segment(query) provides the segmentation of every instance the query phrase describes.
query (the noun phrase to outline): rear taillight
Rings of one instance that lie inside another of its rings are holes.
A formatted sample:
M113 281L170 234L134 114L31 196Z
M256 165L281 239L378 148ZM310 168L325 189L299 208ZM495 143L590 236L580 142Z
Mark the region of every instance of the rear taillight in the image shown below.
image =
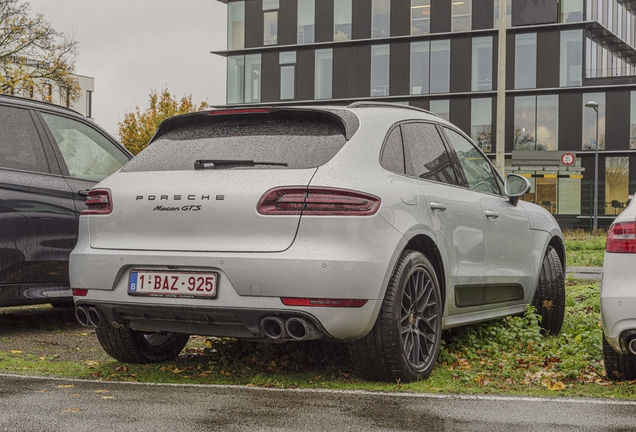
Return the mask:
M606 246L606 252L617 253L636 253L636 222L624 222L612 225L607 233Z
M88 289L73 288L72 291L72 295L75 296L83 297L87 295L88 293Z
M343 307L358 308L364 306L368 301L364 299L338 299L316 298L281 298L282 303L287 306L332 307Z
M374 214L378 211L381 201L378 197L371 195L343 189L319 188L284 187L270 190L260 200L257 207L259 213L265 215L298 215L331 216L369 216Z
M106 215L112 213L112 200L110 190L106 189L93 189L88 192L88 196L85 201L87 208L81 212L81 215Z

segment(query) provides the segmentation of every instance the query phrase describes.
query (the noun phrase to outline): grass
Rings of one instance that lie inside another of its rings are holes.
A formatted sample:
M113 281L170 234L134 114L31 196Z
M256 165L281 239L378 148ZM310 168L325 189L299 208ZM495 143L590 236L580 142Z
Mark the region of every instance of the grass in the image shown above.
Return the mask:
M567 254L567 266L602 266L603 264L605 245L605 234L602 230L596 231L593 235L586 231L580 230L564 230L564 235Z

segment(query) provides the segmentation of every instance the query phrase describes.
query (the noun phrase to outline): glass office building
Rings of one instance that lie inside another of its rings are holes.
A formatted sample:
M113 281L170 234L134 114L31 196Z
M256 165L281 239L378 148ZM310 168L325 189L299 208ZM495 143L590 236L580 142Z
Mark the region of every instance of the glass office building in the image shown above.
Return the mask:
M565 226L586 226L591 215L595 149L599 150L599 224L607 224L626 207L636 188L636 0L507 0L505 144L495 142L496 113L499 0L219 0L228 3L228 50L217 53L228 58L227 105L346 104L359 100L397 102L427 109L455 123L492 158L498 146L503 145L509 167L513 151L570 151L576 153L575 167L582 169L575 176L545 169L520 172L530 178L534 189L524 198L545 207ZM598 103L598 140L596 133L596 112L584 105L592 100Z

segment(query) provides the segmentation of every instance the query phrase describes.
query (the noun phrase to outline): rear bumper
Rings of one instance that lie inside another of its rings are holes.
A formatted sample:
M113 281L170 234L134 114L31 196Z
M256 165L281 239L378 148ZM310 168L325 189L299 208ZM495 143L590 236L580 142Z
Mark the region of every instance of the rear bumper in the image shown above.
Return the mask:
M627 350L626 342L636 334L636 285L631 273L634 262L634 255L626 254L606 253L601 283L601 313L604 336L615 351L625 354Z

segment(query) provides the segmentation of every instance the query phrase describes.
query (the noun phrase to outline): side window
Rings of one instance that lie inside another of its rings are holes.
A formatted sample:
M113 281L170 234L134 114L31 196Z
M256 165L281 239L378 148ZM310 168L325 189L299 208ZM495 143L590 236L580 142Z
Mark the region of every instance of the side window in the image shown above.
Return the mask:
M444 128L446 133L452 146L457 154L461 166L463 170L469 187L477 191L500 195L501 192L490 162L483 156L472 143L456 132L450 129Z
M404 144L406 174L411 176L443 183L457 184L457 180L450 157L444 145L441 137L435 125L428 123L406 123L401 126Z
M80 122L64 117L45 113L41 114L50 129L59 147L71 177L79 178L97 181L101 180L118 170L130 159L111 142L94 129Z
M405 174L404 159L404 151L402 143L402 137L399 125L393 129L389 134L386 140L382 153L380 161L382 167L388 170L400 174Z
M44 173L49 173L50 171L44 151L43 147L34 123L28 110L4 106L0 106L0 167L14 169Z

